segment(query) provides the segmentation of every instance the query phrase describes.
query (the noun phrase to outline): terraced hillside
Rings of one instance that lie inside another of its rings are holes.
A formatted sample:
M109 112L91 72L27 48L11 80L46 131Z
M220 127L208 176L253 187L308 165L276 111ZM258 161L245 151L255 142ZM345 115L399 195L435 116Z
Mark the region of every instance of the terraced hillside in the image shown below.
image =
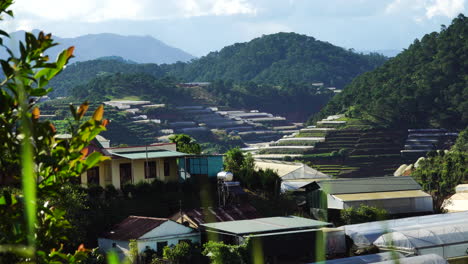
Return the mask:
M312 166L325 173L338 177L366 177L390 175L404 162L400 155L400 151L404 145L404 142L407 135L406 131L376 129L372 130L357 130L346 129L340 130L329 131L325 137L325 141L316 143L314 148L306 153L301 159L311 162Z

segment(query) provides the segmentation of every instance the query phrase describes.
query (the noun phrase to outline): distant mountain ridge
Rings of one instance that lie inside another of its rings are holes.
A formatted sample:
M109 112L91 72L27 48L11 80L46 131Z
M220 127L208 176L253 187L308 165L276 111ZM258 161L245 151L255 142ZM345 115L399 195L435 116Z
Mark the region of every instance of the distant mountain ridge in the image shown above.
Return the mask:
M62 50L70 46L75 46L75 57L70 61L72 62L93 60L98 58L105 57L119 56L125 59L139 63L148 63L167 64L174 63L179 61L184 62L188 62L196 57L180 49L168 45L157 39L150 36L125 36L108 33L102 33L100 34L90 34L72 38L64 38L57 36L53 36L54 40L60 45L54 47L49 50L49 55L54 57ZM22 40L24 37L24 31L17 31L10 34L13 40L18 39ZM35 35L40 30L32 30ZM16 50L18 45L10 45ZM1 57L7 53L0 53Z

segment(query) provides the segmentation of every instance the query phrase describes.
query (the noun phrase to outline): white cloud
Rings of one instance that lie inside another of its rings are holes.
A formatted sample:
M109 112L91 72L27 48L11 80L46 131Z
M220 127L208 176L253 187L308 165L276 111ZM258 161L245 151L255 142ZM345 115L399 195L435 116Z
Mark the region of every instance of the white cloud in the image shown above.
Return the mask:
M426 17L430 19L431 18L435 16L440 16L453 17L464 11L465 0L437 0L434 2L426 7Z
M386 6L385 12L388 14L397 14L408 13L412 14L415 21L421 22L425 19L431 19L436 16L440 16L445 17L452 18L465 10L465 0L395 0Z
M213 15L215 16L236 15L240 14L249 15L256 15L256 9L246 0L179 0L175 1L153 0L82 0L78 1L64 0L22 0L16 2L13 8L16 14L20 19L25 18L36 17L41 20L54 21L65 21L100 22L119 19L124 20L146 20L161 19L182 18Z

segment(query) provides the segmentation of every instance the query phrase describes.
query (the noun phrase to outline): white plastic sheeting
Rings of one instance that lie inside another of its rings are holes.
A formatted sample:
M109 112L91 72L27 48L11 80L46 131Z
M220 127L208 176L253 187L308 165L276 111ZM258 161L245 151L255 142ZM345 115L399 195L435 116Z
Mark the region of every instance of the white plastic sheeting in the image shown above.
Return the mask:
M313 263L316 264L368 264L378 262L386 261L390 260L392 264L393 263L394 263L392 260L404 258L404 255L400 253L396 252L383 252L385 253L381 253L368 255L357 256L339 259L330 260L319 262Z
M423 227L418 229L408 230L402 230L385 234L375 240L374 245L382 249L388 249L392 248L406 252L410 252L419 255L423 255L431 253L435 253L445 258L449 258L462 256L466 256L466 250L468 246L468 223L465 219L466 222L454 224L440 223L440 226L432 227Z
M351 225L347 225L343 226L346 234L352 238L355 244L359 246L365 246L370 245L379 237L384 234L391 232L415 229L438 226L442 226L466 222L468 218L468 212L458 212L460 213L455 213L431 215L415 217L411 217L392 220L380 221Z
M417 256L406 258L402 258L398 260L398 264L447 264L448 262L443 258L436 254L429 254L427 255L421 256ZM397 262L390 260L388 261L378 262L372 264L394 264Z

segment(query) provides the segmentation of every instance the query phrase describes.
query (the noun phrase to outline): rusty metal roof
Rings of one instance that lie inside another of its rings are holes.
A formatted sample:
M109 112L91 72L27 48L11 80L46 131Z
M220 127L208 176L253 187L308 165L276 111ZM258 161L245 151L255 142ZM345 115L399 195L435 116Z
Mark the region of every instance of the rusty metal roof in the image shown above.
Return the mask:
M129 216L121 222L115 226L108 232L104 234L104 237L110 239L124 241L140 238L140 237L169 220L170 219L164 218L159 218L136 216Z
M253 219L261 217L255 208L248 204L241 205L230 205L222 207L214 207L193 209L182 212L184 216L189 218L192 221L198 226L205 223L220 222L239 220L244 220ZM180 218L180 213L178 213L169 218L175 221Z

